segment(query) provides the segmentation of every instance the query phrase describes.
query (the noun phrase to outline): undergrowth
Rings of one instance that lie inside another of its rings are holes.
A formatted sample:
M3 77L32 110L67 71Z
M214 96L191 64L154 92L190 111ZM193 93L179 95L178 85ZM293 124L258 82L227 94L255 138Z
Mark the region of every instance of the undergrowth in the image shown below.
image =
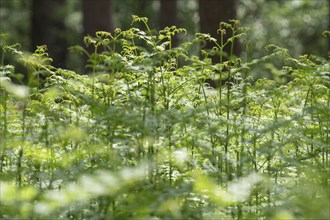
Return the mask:
M186 34L184 29L172 27L156 32L149 29L147 19L133 16L133 27L127 30L116 29L113 34L101 31L84 39L86 45L95 48L92 53L80 46L69 48L88 57L86 68L87 75L53 67L46 46L41 46L32 54L22 53L17 45L6 45L5 36L1 35L1 48L2 52L0 72L1 87L0 124L1 145L0 160L0 215L2 219L268 219L329 219L329 214L330 73L328 60L313 56L291 57L286 49L271 45L267 47L269 55L253 60L244 60L224 51L225 47L233 48L238 38L246 37L237 20L220 24L219 35L232 34L227 42L218 42L208 34L198 33L192 41L184 42L177 47L172 47L172 38L177 34ZM253 68L258 65L265 65L276 74L274 79L253 79ZM28 73L26 77L16 72L14 66L3 62L6 54L14 54L26 68ZM214 43L214 49L202 50L200 55L190 53L207 41ZM276 59L286 64L282 69L275 68L271 62ZM145 24L145 30L135 28L134 23ZM207 83L211 81L218 86L212 87ZM27 84L13 84L13 80ZM219 62L213 64L214 56Z

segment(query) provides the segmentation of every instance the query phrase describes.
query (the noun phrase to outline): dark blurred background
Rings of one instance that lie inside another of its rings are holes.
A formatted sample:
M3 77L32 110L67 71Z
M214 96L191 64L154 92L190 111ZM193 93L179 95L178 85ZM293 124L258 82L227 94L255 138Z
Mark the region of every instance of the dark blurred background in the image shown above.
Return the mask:
M37 45L47 44L50 56L54 59L53 66L78 70L83 61L80 56L69 52L67 48L74 45L82 45L84 35L88 34L92 35L99 30L113 32L114 28L130 29L132 14L149 17L149 24L152 29L158 30L164 27L174 25L187 29L188 34L177 39L177 42L192 39L195 32L211 33L215 38L220 21L227 21L231 19L239 19L243 26L249 27L248 34L248 43L242 42L243 47L241 55L252 59L263 55L268 52L264 49L265 45L272 43L289 49L291 57L303 54L314 54L327 58L329 49L329 40L321 36L324 31L329 30L329 16L330 0L0 0L0 33L9 33L8 43L20 43L24 51L34 51Z

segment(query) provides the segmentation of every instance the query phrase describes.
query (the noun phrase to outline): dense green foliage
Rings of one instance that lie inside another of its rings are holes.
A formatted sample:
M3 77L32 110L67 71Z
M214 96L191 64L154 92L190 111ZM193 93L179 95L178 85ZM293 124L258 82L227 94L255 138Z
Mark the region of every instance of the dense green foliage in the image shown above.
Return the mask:
M46 46L41 46L31 55L20 52L18 46L5 44L5 35L1 36L2 61L0 72L1 91L0 120L1 131L0 198L0 217L6 219L223 219L295 219L300 218L329 219L329 211L330 77L328 60L314 56L302 56L296 59L291 57L285 49L270 44L267 48L268 54L257 59L249 60L222 53L225 44L233 46L237 39L245 36L238 22L222 23L218 33L233 36L228 42L217 42L207 34L196 34L193 40L182 43L179 47L172 48L171 41L174 34L185 34L185 30L172 27L156 32L150 30L146 18L133 17L133 24L138 23L145 25L144 30L133 27L127 30L116 29L114 33L97 32L95 37L85 37L85 44L94 46L94 53L90 54L82 47L77 46L70 48L88 56L87 75L53 67ZM4 64L4 57L10 53L15 54L17 58L28 70L27 86L13 84L10 79L22 80L22 75L16 72L14 66ZM257 65L268 65L275 79L253 79ZM212 41L215 47L211 51L201 50L201 57L191 54L204 41ZM278 69L271 64L274 59L286 64ZM212 64L210 56L218 56L220 62ZM211 78L218 86L214 88L207 84Z

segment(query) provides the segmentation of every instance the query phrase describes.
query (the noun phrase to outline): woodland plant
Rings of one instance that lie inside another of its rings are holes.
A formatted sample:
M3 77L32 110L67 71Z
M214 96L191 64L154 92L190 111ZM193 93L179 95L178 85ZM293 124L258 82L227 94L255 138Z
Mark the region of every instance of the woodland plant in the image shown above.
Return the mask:
M1 35L1 60L0 75L1 89L0 122L1 128L0 181L0 216L4 219L186 219L293 219L302 218L329 219L329 206L330 86L329 61L319 57L305 55L298 58L291 57L286 49L272 45L268 46L269 55L253 60L244 60L222 51L227 44L233 47L238 38L244 37L244 29L239 26L239 22L221 23L218 34L233 34L227 42L218 42L208 34L198 33L192 41L182 43L177 47L172 47L172 38L177 34L185 34L184 28L169 27L157 32L148 28L148 19L134 16L132 24L141 23L145 26L145 31L134 27L127 30L116 29L113 33L100 31L94 36L85 36L85 44L94 48L92 53L79 45L70 49L87 55L86 76L72 71L53 67L46 46L40 46L31 56L19 51L18 45L7 45ZM281 69L274 68L280 79L254 79L251 70L258 65L271 65L272 59L281 59L286 65ZM4 63L4 57L9 53L14 53L27 70L25 85L15 83L23 80L22 75L15 71L15 67ZM201 56L192 53L204 41L214 42L213 50L201 50ZM217 87L211 87L208 83L210 79L216 82ZM212 63L213 56L218 56L218 63Z

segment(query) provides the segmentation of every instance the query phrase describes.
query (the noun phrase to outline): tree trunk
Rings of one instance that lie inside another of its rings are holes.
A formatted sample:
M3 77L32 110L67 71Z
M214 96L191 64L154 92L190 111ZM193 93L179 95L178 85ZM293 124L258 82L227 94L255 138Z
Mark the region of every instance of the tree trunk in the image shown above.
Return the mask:
M142 17L146 16L147 11L146 13L146 11L147 7L150 2L149 0L140 0L139 3L138 11L141 13L137 15L140 16L144 16Z
M50 32L52 24L52 21L51 16L53 13L53 3L55 3L51 0L45 0L41 1L37 0L33 0L32 3L32 8L31 31L31 35L32 43L31 41L32 50L36 50L36 46L40 45L45 44L49 46L50 43L52 43L52 39L53 37Z
M106 31L111 32L113 31L113 27L111 13L112 7L111 0L83 0L83 25L84 33L83 31L84 36L89 35L87 34L94 36L97 31Z
M66 3L66 0L57 0L55 1L54 2L54 6L55 12L53 18L53 32L54 40L51 48L54 53L54 60L53 65L64 68L67 67L66 62L68 51L67 49L69 45L68 44L68 34L66 28L65 21L65 17L66 17L68 12L67 11L65 7L64 7Z
M160 0L160 26L161 28L170 27L176 25L177 25L177 1L175 0Z
M85 36L89 35L94 36L97 31L103 31L112 32L113 30L113 26L111 14L112 10L112 1L110 0L83 0L82 4L83 14L83 35ZM94 48L90 45L87 49L87 50L90 54L94 52ZM84 57L84 62L85 64L86 60ZM100 51L103 48L99 48Z
M166 27L177 26L177 1L175 0L160 0L160 28L162 29ZM176 46L178 42L177 43L178 40L176 36L174 36L172 40L172 46Z
M208 33L215 38L220 42L220 36L217 32L220 22L227 22L232 19L236 19L236 14L237 0L199 0L199 4L200 26L200 32L204 33ZM207 42L206 47L210 49L215 45ZM234 54L238 55L239 49L238 45L234 50ZM227 33L224 38L225 43L231 33ZM229 54L231 48L227 47L223 50ZM215 61L214 59L213 57L213 61Z
M63 17L57 16L57 13L63 11L61 7L65 4L65 0L59 0L55 1L51 0L33 0L32 3L31 31L31 50L34 51L38 45L47 45L48 49L49 56L53 59L53 66L65 68L67 42L66 41L65 26Z

